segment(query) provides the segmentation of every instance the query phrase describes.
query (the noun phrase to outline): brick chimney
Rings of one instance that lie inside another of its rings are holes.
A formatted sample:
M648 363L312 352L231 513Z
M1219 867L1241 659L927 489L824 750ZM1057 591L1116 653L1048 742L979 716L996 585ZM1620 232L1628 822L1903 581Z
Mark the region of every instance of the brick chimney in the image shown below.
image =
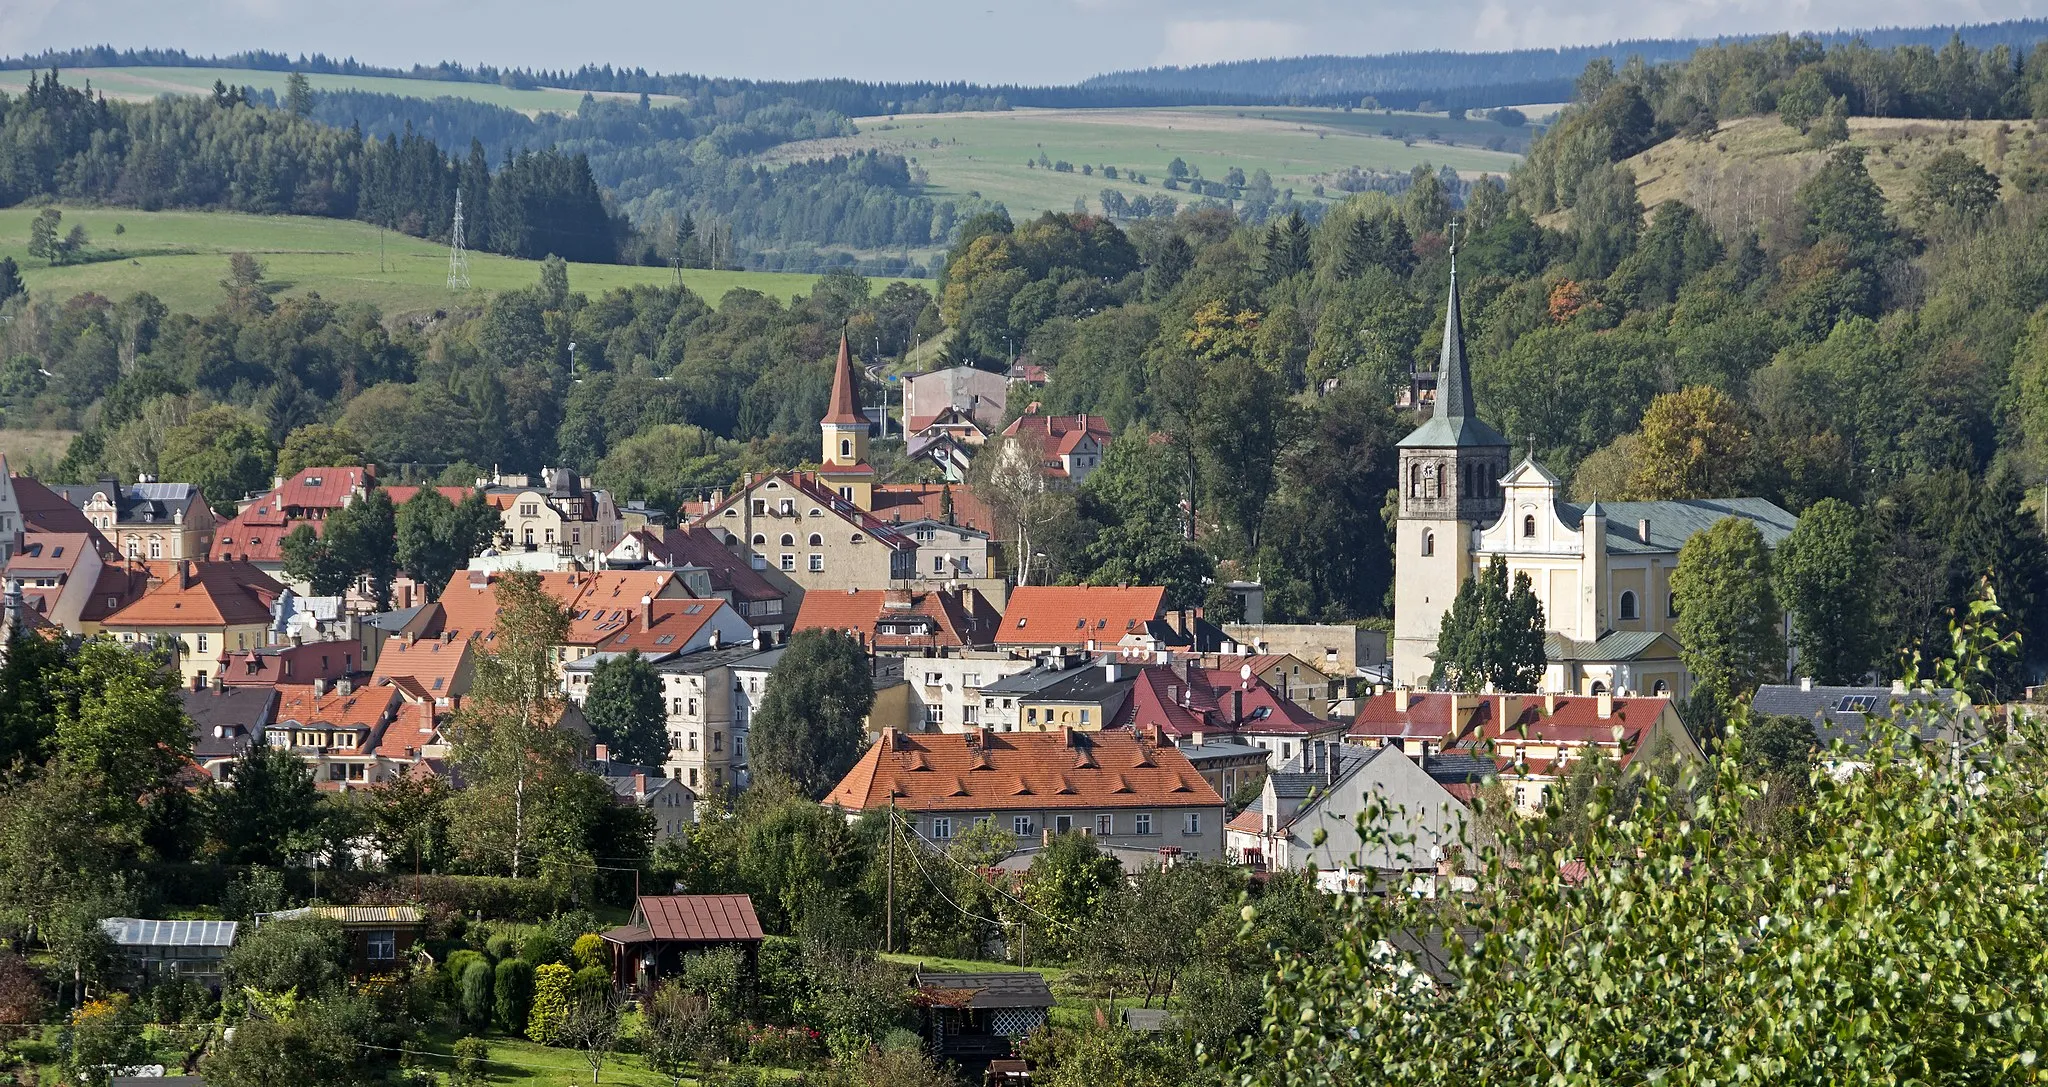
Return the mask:
M609 754L608 745L600 743L595 745L595 760L600 763L604 763L609 762Z
M652 597L644 595L640 601L640 628L643 633L651 630L652 622Z
M1613 716L1614 708L1614 697L1611 692L1603 692L1596 697L1596 715L1598 719L1605 720L1609 719Z

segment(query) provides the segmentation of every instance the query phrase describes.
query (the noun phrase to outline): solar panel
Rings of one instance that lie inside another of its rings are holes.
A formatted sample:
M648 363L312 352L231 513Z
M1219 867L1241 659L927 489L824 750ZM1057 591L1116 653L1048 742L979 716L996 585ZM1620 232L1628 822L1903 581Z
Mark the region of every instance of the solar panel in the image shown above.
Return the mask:
M1837 706L1837 712L1868 713L1875 703L1875 695L1847 695L1840 699Z

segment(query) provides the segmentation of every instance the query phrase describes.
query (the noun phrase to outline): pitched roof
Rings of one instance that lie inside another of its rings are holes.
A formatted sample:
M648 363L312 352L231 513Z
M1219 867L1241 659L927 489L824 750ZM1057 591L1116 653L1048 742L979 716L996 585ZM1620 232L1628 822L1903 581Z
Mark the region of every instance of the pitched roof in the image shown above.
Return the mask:
M1839 739L1852 749L1866 747L1871 718L1890 718L1894 724L1910 728L1923 741L1933 740L1956 723L1953 689L1894 691L1888 687L1770 684L1759 687L1750 706L1755 713L1805 718L1814 723L1817 745L1824 750ZM1931 706L1935 713L1909 715L1901 711L1911 707Z
M271 492L280 507L287 511L308 510L327 511L343 507L354 492L374 485L374 468L353 466L319 466L304 468Z
M354 671L359 643L351 641L311 641L298 645L274 645L245 650L224 650L219 657L220 665L216 675L230 686L270 686L280 682L308 683L315 679L339 680Z
M424 914L415 907L407 905L335 906L308 906L261 914L258 919L262 921L316 918L331 920L344 924L369 924L386 925L419 924L425 920Z
M865 424L869 421L860 410L857 398L858 379L854 371L847 336L842 334L833 373L833 384L827 413L821 421L826 424Z
M1606 520L1606 545L1611 554L1650 554L1677 553L1693 534L1709 529L1728 516L1749 520L1757 527L1767 547L1775 547L1797 527L1798 518L1765 498L1727 498L1661 501L1596 503ZM1568 503L1558 503L1558 516L1569 526L1580 526L1589 507ZM1643 523L1648 523L1648 540L1641 539Z
M85 553L96 546L94 535L83 533L29 531L22 534L21 543L5 564L5 570L11 576L34 576L38 574L70 574Z
M176 560L152 567L152 574L162 578L161 582L105 620L106 625L115 627L148 626L179 628L268 624L271 604L284 587L261 570L244 562Z
M403 701L394 708L393 717L377 740L373 753L379 758L399 762L419 761L426 746L442 744L443 740L432 703Z
M226 948L234 944L239 922L212 920L160 920L117 917L101 920L101 928L116 945L126 947L160 947L165 946Z
M644 553L653 561L676 567L691 566L702 568L708 572L713 590L731 593L737 600L754 601L782 598L783 594L749 564L747 560L735 554L712 533L702 528L673 528L660 534L636 529L630 536L637 538Z
M971 994L968 1001L960 1006L969 1009L1052 1008L1055 998L1043 975L1033 971L1009 971L982 973L919 972L914 976L918 989L933 989Z
M413 498L424 488L420 486L383 486L383 490L394 506L402 505ZM470 486L440 486L433 488L454 504L461 504L475 488Z
M1223 800L1177 748L1125 729L1090 732L994 732L984 728L958 734L905 734L890 728L828 795L825 801L855 812L886 804L893 795L898 806L921 811L986 811L1013 808L1128 808L1220 806Z
M617 609L599 609L594 613L605 615L600 626L589 628L594 637L589 643L578 638L576 624L571 625L574 644L590 644L601 654L623 654L636 649L644 656L660 656L680 651L689 645L705 627L719 620L721 614L737 620L737 615L725 601L716 599L666 598L654 600L644 606L648 611L643 625L640 605L636 604L622 619Z
M1053 645L1082 646L1090 641L1109 646L1164 615L1165 589L1161 587L1061 586L1021 586L1012 591L996 640L996 645Z
M1607 631L1595 642L1582 642L1554 632L1546 633L1546 659L1552 661L1616 662L1643 659L1677 659L1679 647L1661 631Z
M234 757L242 751L253 735L272 722L279 695L274 688L229 686L221 689L181 690L180 699L191 726L195 757L205 759Z
M277 687L280 697L274 716L276 723L372 728L382 725L402 700L397 691L389 687L354 686L345 694L336 686L320 694L309 684L282 684Z
M635 906L632 923L603 934L607 939L622 943L657 941L697 942L751 942L763 940L764 934L748 894L641 896Z
M322 520L297 520L287 517L273 492L261 497L238 514L217 526L211 554L215 561L282 562L281 546L285 537L300 524L311 525L317 535L325 527Z
M670 570L610 570L597 572L566 571L538 573L544 591L571 612L569 644L590 645L617 632L636 611L642 596L664 597L677 576ZM442 611L429 627L429 633L439 635L451 632L460 637L490 639L495 633L499 606L495 593L505 574L458 569L438 599Z
M1437 393L1431 418L1397 443L1403 447L1437 448L1460 447L1505 447L1509 442L1479 417L1473 395L1463 336L1456 264L1453 255L1436 385Z
M826 629L849 632L877 649L986 646L992 640L1000 616L979 592L972 589L923 591L870 589L839 592L820 590L806 593L791 631Z
M410 642L401 638L386 639L371 678L372 685L386 679L411 679L430 697L446 698L454 695L453 685L470 653L471 644L467 639L432 638Z
M893 524L929 520L952 524L992 533L996 527L995 517L985 502L966 484L881 484L874 487L870 505L874 516ZM944 509L950 496L952 519L948 522Z
M104 538L80 510L64 497L34 478L15 473L8 477L25 527L37 531L88 535L104 544Z

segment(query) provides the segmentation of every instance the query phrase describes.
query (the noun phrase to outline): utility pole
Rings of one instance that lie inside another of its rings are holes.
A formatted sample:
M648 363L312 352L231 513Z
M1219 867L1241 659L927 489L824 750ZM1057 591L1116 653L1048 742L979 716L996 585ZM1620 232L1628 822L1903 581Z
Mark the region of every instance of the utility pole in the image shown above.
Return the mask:
M887 846L887 863L885 921L885 952L893 952L893 901L895 840L898 832L895 799L891 794L889 819L890 829Z

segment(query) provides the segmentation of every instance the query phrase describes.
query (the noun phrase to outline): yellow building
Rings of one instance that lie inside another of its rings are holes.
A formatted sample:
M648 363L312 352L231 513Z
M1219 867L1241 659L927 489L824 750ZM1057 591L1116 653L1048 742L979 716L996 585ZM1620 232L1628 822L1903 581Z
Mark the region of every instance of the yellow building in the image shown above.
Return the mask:
M1796 527L1796 517L1765 499L1739 498L1578 505L1564 501L1562 482L1530 457L1509 471L1507 441L1477 417L1462 338L1454 260L1433 416L1400 442L1400 509L1397 532L1393 681L1399 685L1428 686L1441 619L1465 580L1497 556L1504 558L1511 577L1528 574L1548 626L1546 692L1591 694L1629 692L1687 697L1693 686L1671 631L1678 609L1669 581L1685 541L1726 517L1750 520L1773 549Z
M272 603L284 588L256 567L242 562L199 562L183 560L152 567L152 579L158 582L131 603L106 618L100 628L123 642L149 642L164 637L177 647L177 665L184 682L193 689L203 689L218 671L224 653L265 646Z

